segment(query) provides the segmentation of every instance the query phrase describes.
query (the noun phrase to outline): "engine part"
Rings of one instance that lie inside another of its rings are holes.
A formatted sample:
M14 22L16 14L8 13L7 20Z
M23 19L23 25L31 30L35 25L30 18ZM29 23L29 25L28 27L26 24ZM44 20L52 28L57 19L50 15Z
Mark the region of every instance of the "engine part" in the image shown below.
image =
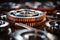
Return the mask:
M48 40L47 36L43 33L45 32L39 31L37 31L24 29L22 30L17 30L17 31L13 33L13 37L12 40L32 40L33 37L33 40L38 40L36 39L41 40L39 39L44 40Z
M1 20L0 21L0 32L6 30L8 27L9 29L9 23L5 21Z
M60 22L58 21L51 20L51 21L46 22L46 29L53 33L59 33L60 31Z
M18 22L19 24L19 22L24 23L25 23L30 26L36 26L36 24L43 21L46 17L46 12L39 11L35 10L27 9L21 9L17 11L16 12L15 10L8 12L7 18L12 21Z

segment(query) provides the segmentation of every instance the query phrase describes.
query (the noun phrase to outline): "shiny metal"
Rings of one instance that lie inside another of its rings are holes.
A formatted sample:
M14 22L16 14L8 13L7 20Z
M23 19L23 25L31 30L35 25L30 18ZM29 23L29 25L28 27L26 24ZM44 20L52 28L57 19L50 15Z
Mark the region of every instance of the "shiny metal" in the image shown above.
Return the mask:
M29 9L21 9L16 11L14 10L9 12L8 15L11 16L19 18L25 18L26 17L27 18L34 17L32 18L42 16L44 15L42 11L33 10Z
M56 1L57 5L60 5L60 1Z
M9 23L5 21L0 20L0 28L3 27L5 27L9 25Z
M55 10L54 12L53 10L52 18L56 18L58 21L60 18L60 10Z
M26 9L21 9L19 10L15 10L8 12L7 17L9 20L17 22L22 22L30 26L36 26L36 24L40 22L44 20L46 17L46 12L38 11L38 10ZM36 23L36 22L37 22L37 23Z
M48 7L55 7L54 3L52 1L48 1L46 2L45 2L43 6Z
M23 27L27 29L17 30L14 32L13 31L12 38L13 36L12 40L32 40L31 38L33 38L33 40L35 40L39 39L38 40L42 39L40 40L57 40L57 37L54 35L50 33L45 30L46 31L39 30L35 28L33 28L22 23L18 24L17 22L16 25L21 25L19 26Z
M33 38L33 40L35 40L39 39L38 40L42 39L40 40L57 40L57 37L56 36L52 34L47 32L46 35L44 31L40 31L36 30L38 31L31 30L23 29L24 30L19 30L15 31L12 35L13 35L13 38L11 39L16 40L32 40L31 38ZM36 32L37 32L37 33L36 34Z
M37 8L43 4L40 2L33 2L35 3L29 2L25 2L25 5L30 7L33 8Z
M4 20L8 18L6 16L8 15L1 15L0 18Z
M13 33L13 38L14 36L15 40L29 40L29 36L31 36L35 37L36 36L37 38L37 35L40 39L47 40L47 38L44 34L44 33L40 31L39 30L37 34L33 32L35 31L33 30L29 30L26 29L22 30L17 30L17 31ZM27 34L24 34L25 33ZM40 35L40 33L41 33L41 34ZM36 38L36 40L37 40L37 39Z
M8 5L12 8L17 8L21 7L21 4L18 4L13 2L9 2Z
M46 25L46 29L47 29L52 32L55 33L60 33L59 30L60 32L60 21L56 21L52 20L50 21L48 21L44 24Z

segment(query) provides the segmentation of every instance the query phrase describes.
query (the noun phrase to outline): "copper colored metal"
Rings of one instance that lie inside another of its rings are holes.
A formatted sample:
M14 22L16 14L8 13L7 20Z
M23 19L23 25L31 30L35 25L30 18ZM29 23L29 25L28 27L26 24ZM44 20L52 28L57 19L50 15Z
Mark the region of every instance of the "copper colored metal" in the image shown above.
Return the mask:
M18 22L19 24L19 22L24 23L30 26L36 26L36 24L42 22L46 17L46 12L39 11L35 10L27 9L21 9L17 11L10 11L7 16L8 19L12 21ZM17 15L18 15L18 16L17 17Z

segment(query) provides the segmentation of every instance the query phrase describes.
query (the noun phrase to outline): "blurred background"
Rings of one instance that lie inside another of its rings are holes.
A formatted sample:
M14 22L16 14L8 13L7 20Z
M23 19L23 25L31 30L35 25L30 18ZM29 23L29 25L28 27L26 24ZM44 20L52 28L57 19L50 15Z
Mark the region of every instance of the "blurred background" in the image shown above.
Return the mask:
M54 1L52 2L60 1L60 0L1 0L0 3L3 2L23 2L32 1L30 2L37 1Z

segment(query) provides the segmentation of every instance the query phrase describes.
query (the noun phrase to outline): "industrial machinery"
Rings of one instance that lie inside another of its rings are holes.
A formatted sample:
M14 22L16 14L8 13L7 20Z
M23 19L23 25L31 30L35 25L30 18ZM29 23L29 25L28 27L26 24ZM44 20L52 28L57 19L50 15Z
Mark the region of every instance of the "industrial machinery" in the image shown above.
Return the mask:
M5 1L0 3L0 40L60 40L60 7L59 9L60 5L60 1L56 0L58 1L50 0L52 1L48 0L43 1L45 0L34 1L36 0L32 1L34 0L30 1L26 0L27 1L23 0L7 0L7 2L5 2Z
M15 11L15 10L8 12L7 17L9 20L14 21L20 23L18 22L24 23L30 26L38 26L39 23L41 23L46 20L46 12L39 11L35 10L27 9L22 9Z

